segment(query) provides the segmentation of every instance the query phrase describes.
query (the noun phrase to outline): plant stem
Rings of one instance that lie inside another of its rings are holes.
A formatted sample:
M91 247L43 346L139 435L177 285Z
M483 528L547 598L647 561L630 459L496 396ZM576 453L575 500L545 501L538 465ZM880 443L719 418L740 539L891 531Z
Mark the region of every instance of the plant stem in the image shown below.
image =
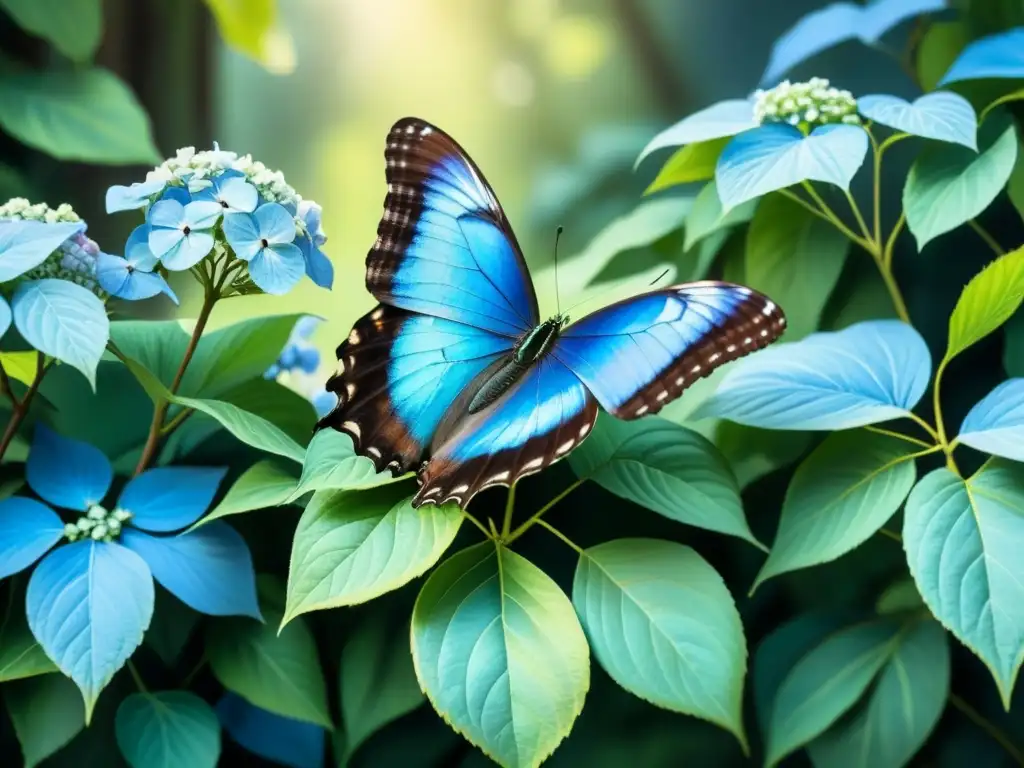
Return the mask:
M949 357L944 357L937 367L933 387L933 409L935 418L937 438L947 457L947 468L959 475L959 471L953 457L954 444L950 443L947 438L941 407L941 380L949 361Z
M899 432L869 425L864 428L871 432L887 436L905 441L923 448L933 448L934 445L909 435Z
M578 479L553 498L507 536L503 537L506 544L509 544L518 538L535 523L539 522L541 517L554 506L566 497L582 484L586 479Z
M161 437L169 435L194 413L194 410L188 408L184 408L160 429L160 435Z
M1024 753L1001 729L986 718L960 696L951 692L949 696L949 703L961 712L976 725L984 731L1005 750L1018 765L1024 767Z
M803 186L808 193L821 210L833 224L838 229L852 241L860 245L870 253L874 252L873 244L870 240L859 236L843 222L808 181L804 181Z
M0 392L15 406L19 403L13 392L8 375L1 362L0 364Z
M220 286L206 289L202 306L191 336L170 388L170 393L175 394L180 386L188 366L194 354L219 295ZM155 405L153 417L145 444L134 474L137 475L144 471L155 455L164 427L164 422L170 403L165 400Z
M546 521L538 518L537 523L552 533L577 552L579 555L583 556L584 552L582 548L577 545L561 532Z
M791 200L797 203L814 215L819 218L830 223L834 223L832 219L822 211L789 189L780 189L779 193Z
M887 270L891 267L895 243L906 222L906 215L904 211L901 211L900 215L883 248L882 261Z
M877 243L879 238L873 238L864 218L856 201L852 194L846 189L846 196L852 211L859 226L863 234L865 241Z
M510 531L515 501L515 482L509 488L505 509L503 522L501 532L502 537L508 537Z
M126 665L139 691L144 694L149 693L138 671L133 662L129 659Z
M897 542L902 543L902 539L901 535L888 529L884 527L878 528L878 533Z
M997 257L1005 255L1005 252L998 242L983 226L978 223L976 219L969 219L968 224L993 251Z
M45 355L41 352L37 352L37 365L36 374L29 388L24 396L19 402L11 395L14 406L11 416L3 435L0 439L0 460L4 456L29 410L32 401L48 369L45 363Z
M891 270L881 257L876 257L875 261L894 307L896 313L900 320L910 325L911 323L908 310L899 287Z
M491 534L489 530L474 516L465 510L461 510L463 517L473 523L483 533L485 537L490 538Z

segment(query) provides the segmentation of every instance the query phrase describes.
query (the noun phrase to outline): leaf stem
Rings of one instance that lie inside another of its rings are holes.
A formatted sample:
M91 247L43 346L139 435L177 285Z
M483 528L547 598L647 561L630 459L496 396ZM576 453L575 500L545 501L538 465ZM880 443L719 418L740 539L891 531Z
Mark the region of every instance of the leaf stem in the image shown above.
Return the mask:
M163 437L169 435L194 413L194 410L190 408L182 408L182 410L178 413L160 429L160 436Z
M935 417L937 438L947 457L947 468L959 475L960 473L953 457L953 451L956 443L950 443L947 438L941 406L941 380L949 361L949 356L942 359L936 370L933 388L933 409Z
M1018 765L1024 767L1024 752L997 726L976 710L972 705L956 694L951 692L948 699L950 704L961 712L976 725L984 731L1005 750Z
M873 238L871 233L856 201L852 194L848 190L844 190L851 209L860 228L863 234L865 241L875 243L877 248L877 242L879 238Z
M515 502L515 493L516 487L514 482L509 487L505 508L501 532L502 538L507 538L511 529L511 525Z
M889 528L882 527L878 529L878 533L892 540L897 542L902 543L902 539L901 535L888 529Z
M798 204L817 217L827 222L834 223L832 219L822 211L813 205L809 203L790 189L780 189L779 193Z
M485 537L491 538L491 533L476 517L465 510L460 510L464 518L468 520L481 530Z
M148 690L143 681L141 676L131 659L129 659L126 665L139 691L144 694L148 694Z
M809 181L805 181L801 184L821 210L833 224L838 229L852 241L860 245L870 253L874 253L874 247L871 241L858 235L845 224L837 215L814 188Z
M900 215L889 236L884 245L882 256L882 262L887 270L891 267L895 244L899 234L902 230L906 222L906 216L905 211L901 211Z
M35 376L29 388L20 402L12 397L14 404L12 413L3 435L0 439L0 460L4 456L29 410L32 401L49 367L45 362L45 355L41 352L37 352L37 364Z
M506 544L509 544L518 538L535 523L540 522L540 518L553 507L586 481L583 479L577 479L565 489L553 498L507 536L503 537Z
M576 544L560 531L543 519L538 519L537 524L548 530L574 550L581 556L585 555L583 549Z
M1 361L0 364L0 391L14 406L18 406L18 401L15 395L14 395L8 375Z
M997 257L1005 256L1005 251L998 242L977 220L972 218L968 220L968 224L989 247L990 247Z
M879 434L902 440L924 448L933 448L934 445L909 435L895 431L869 425L864 428L868 431Z

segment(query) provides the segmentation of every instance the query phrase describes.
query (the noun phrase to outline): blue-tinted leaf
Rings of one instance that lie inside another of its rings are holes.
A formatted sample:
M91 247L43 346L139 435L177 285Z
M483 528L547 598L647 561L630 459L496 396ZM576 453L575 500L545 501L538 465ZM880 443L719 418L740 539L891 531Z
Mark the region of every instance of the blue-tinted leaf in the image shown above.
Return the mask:
M147 564L156 580L185 604L199 612L211 615L239 615L260 618L252 559L246 541L232 528L224 522L214 522L188 533L158 537L129 528L123 529L122 540L124 546L139 554Z
M687 117L656 136L643 150L637 160L637 165L653 152L661 148L701 142L723 137L733 136L757 126L752 101L738 99L719 102Z
M1019 27L978 40L968 45L941 79L939 86L961 81L991 78L1024 78L1024 28Z
M103 302L87 289L68 281L56 279L43 279L23 283L17 288L11 302L14 322L22 336L35 348L81 371L94 387L97 367L105 349L109 335L109 322Z
M868 149L868 136L861 127L846 125L829 125L818 127L806 137L795 127L785 124L767 124L739 135L727 145L718 159L716 174L719 195L725 211L762 195L806 181L816 181L834 184L845 190L863 162Z
M100 692L141 643L153 612L154 590L151 574L144 561L135 553L115 543L81 541L60 547L45 557L34 570L29 582L26 598L26 612L31 630L43 648L64 674L72 678L82 692L85 702L87 723Z
M268 760L293 768L322 768L325 761L324 756L326 737L325 729L310 723L281 716L256 707L234 693L227 692L216 705L216 711L222 725L232 739L249 751Z
M105 455L95 447L84 442L63 437L42 424L36 424L32 444L26 467L26 479L32 490L46 501L58 507L84 512L91 506L102 502L111 484L113 473L111 466Z
M131 479L122 492L117 505L132 514L132 524L144 530L159 532L179 530L196 521L209 507L225 474L226 469L202 467L162 467L149 470Z
M12 310L6 299L0 296L0 338L4 335L11 325L13 318Z
M1020 555L1024 540L1024 466L996 458L966 481L945 468L935 470L922 479L911 493L905 508L903 539L910 571L932 614L989 666L1007 710L1024 653L1024 559Z
M698 408L693 418L719 417L751 426L775 429L837 430L870 424L905 416L925 392L931 373L930 353L923 339L911 326L896 320L879 320L859 323L837 332L816 333L798 342L765 349L738 364L724 379L715 394Z
M1002 383L975 405L964 419L957 438L959 442L985 452L1024 462L1024 378L1015 378Z
M977 150L977 116L969 101L958 94L943 91L926 94L911 103L899 97L887 95L873 95L858 97L857 104L860 114L875 122L916 136L959 144Z
M185 691L162 691L154 693L142 693L132 694L123 700L117 710L115 723L117 744L130 765L134 768L215 768L221 752L220 729L217 716L211 707L195 694Z
M63 537L63 523L57 514L45 505L32 499L20 497L11 497L0 501L0 530L4 531L0 539L0 580L31 566Z
M21 275L39 265L56 249L71 236L86 229L83 222L48 223L36 221L5 220L0 222L0 282L7 282Z

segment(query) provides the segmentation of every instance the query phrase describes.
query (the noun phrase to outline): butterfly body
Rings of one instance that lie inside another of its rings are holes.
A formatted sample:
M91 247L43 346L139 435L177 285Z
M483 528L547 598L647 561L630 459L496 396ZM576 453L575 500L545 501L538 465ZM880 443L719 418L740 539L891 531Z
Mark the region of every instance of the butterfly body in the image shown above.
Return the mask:
M381 303L358 321L338 349L339 369L327 385L339 398L338 406L319 423L351 435L356 451L398 475L417 468L420 487L412 505L452 502L464 505L483 488L510 484L565 457L589 435L601 407L623 420L654 414L691 384L723 364L769 344L781 335L786 318L772 300L744 286L706 280L656 290L607 306L571 324L562 313L541 322L536 298L523 255L494 193L473 161L448 135L421 120L406 117L391 128L385 153L388 191L376 241L367 258L366 288Z

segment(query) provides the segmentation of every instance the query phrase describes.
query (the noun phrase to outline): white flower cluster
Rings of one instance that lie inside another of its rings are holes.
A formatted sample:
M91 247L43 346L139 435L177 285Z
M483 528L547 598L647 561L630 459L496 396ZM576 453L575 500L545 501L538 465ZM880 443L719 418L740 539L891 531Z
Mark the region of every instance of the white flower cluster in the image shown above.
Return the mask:
M804 83L791 83L788 79L770 90L758 90L755 94L754 116L759 124L783 122L810 130L818 126L837 123L857 125L861 122L857 112L856 100L849 91L831 87L828 80L823 78L814 78Z
M174 157L168 159L147 174L147 181L159 180L170 183L187 184L194 191L210 185L208 180L230 169L243 173L266 201L297 206L301 199L297 192L287 183L283 174L269 169L261 162L253 160L251 154L238 157L237 153L221 150L216 142L213 149L197 152L193 146L179 149Z
M81 220L69 204L61 204L55 209L51 208L45 203L32 204L26 198L12 198L0 206L0 219L28 220L50 223L80 222Z
M131 513L121 509L116 509L110 512L100 505L93 505L86 514L73 523L67 523L64 527L64 536L71 542L84 538L90 538L97 541L112 542L120 533L124 524L132 517Z

